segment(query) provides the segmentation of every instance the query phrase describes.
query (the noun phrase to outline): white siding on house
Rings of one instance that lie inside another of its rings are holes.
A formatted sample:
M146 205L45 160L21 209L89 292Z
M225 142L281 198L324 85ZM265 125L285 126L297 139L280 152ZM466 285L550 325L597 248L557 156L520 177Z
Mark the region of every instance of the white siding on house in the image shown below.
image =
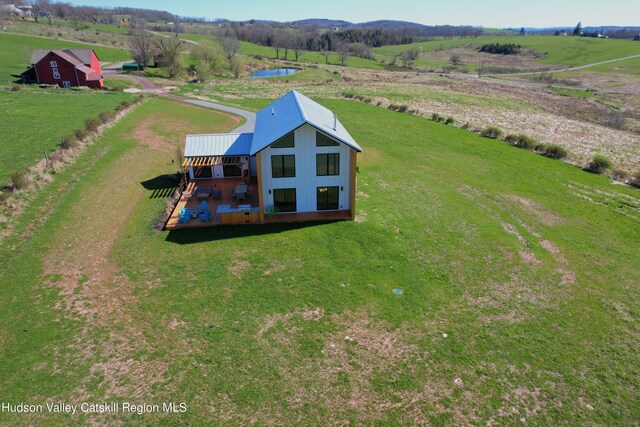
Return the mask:
M350 156L355 154L351 148L342 142L338 146L316 147L316 128L306 124L295 130L295 148L274 148L268 147L261 151L261 181L264 209L274 204L273 197L273 189L296 188L297 212L312 212L317 211L317 187L330 187L335 186L339 187L339 210L350 210ZM271 161L271 155L291 155L295 155L295 178L272 178ZM316 176L316 157L318 153L340 153L339 175L331 176Z

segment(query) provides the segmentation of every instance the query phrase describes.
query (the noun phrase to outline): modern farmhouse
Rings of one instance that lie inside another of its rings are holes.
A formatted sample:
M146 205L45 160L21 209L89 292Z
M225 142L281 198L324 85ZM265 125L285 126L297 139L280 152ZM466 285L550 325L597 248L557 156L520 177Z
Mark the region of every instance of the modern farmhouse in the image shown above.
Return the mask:
M46 50L38 49L33 52L31 59L31 67L22 74L22 78L25 83L35 83L57 85L61 87L84 86L101 89L104 85L100 61L92 49L64 49Z
M357 153L363 151L331 111L296 91L291 91L257 113L254 133L188 135L185 142L183 169L188 182L166 227L171 228L225 224L257 223L291 221L353 219L355 214L356 170Z

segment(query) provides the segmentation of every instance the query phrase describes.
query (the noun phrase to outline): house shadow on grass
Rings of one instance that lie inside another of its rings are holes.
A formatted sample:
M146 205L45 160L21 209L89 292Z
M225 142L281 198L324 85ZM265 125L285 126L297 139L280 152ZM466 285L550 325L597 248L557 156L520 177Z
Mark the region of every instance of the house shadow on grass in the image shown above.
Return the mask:
M309 227L314 227L342 221L333 221L316 221L262 224L224 225L202 228L189 228L173 230L168 231L166 241L183 245L196 243L221 241L223 240L274 234L297 230Z
M168 175L161 175L141 183L142 187L151 192L149 199L171 198L180 183L174 174L170 174Z

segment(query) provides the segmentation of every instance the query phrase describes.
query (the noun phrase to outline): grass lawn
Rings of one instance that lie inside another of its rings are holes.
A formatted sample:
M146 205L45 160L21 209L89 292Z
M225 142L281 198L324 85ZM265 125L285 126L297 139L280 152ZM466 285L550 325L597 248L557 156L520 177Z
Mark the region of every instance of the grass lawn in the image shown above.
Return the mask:
M614 73L623 74L640 75L640 58L634 58L626 60L605 64L587 68L586 67L585 71L597 72L602 73Z
M276 54L275 49L271 47L258 45L250 42L240 41L241 52L246 55L262 56L268 58L276 59ZM358 68L385 69L385 65L375 61L352 56L347 59L345 65ZM299 61L304 62L308 62L320 64L325 64L325 57L318 52L305 51L300 56ZM340 59L338 54L330 54L328 63L331 65L340 65ZM291 61L295 58L292 50L290 50L286 59ZM279 59L284 59L284 50L280 50Z
M112 110L123 100L130 98L131 94L123 93L94 91L46 90L28 88L19 92L8 92L0 89L0 106L4 113L0 151L0 183L5 184L12 172L24 170L41 159L60 144L61 139L79 129L84 128L84 121L89 118L97 118L100 112Z
M93 423L184 424L399 424L521 424L552 425L579 424L626 425L639 419L637 380L640 371L638 337L640 206L638 190L613 185L604 177L454 128L352 101L325 101L365 150L359 159L357 222L223 227L175 232L155 232L152 227L173 185L163 174L174 172L174 144L186 132L216 132L234 127L228 117L154 98L112 129L35 199L15 232L0 248L0 387L7 402L68 401L186 402L188 411L180 414L57 415L0 413L0 423L74 425ZM251 100L256 108L267 100Z
M130 88L136 88L140 89L143 87L139 83L133 80L125 78L110 77L104 79L104 83L105 87L111 88L115 87Z
M0 33L0 85L5 85L17 79L11 75L18 75L27 69L33 50L38 49L65 48L90 48L94 49L97 55L102 62L112 62L125 61L129 60L131 56L129 52L123 49L111 48L80 43L63 41L38 37L9 34Z

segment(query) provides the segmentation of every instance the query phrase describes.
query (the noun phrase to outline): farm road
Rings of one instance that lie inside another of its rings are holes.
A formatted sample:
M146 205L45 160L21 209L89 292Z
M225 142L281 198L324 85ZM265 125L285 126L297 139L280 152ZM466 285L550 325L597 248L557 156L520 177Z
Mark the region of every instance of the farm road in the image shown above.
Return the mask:
M547 74L554 73L567 72L579 70L596 66L610 63L622 61L631 59L640 58L640 55L633 55L631 56L603 61L593 63L575 67L544 71L543 73ZM487 74L483 76L513 76L532 75L536 75L541 74L540 70L535 72L508 73L502 74ZM475 75L469 75L467 76L478 77Z
M104 77L113 77L130 79L140 84L142 88L141 92L146 93L153 93L159 96L170 98L195 105L227 112L238 115L245 118L245 123L231 131L241 133L250 132L254 132L256 113L237 108L230 107L208 101L193 99L171 93L171 87L158 87L151 81L145 77L121 74L114 70L103 70Z

